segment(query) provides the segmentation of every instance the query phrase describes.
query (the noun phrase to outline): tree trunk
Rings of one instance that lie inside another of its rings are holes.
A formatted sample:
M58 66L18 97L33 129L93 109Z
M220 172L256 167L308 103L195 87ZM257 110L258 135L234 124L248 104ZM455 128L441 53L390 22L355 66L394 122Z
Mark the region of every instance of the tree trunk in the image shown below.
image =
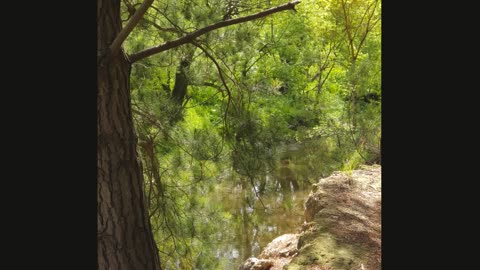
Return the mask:
M187 52L182 58L176 72L175 84L171 94L171 98L175 101L175 103L181 107L184 101L187 94L187 90L189 83L189 79L187 75L188 72L192 63L194 54L197 48L191 45L187 47Z
M172 92L171 97L173 100L178 106L182 106L183 103L187 94L188 82L187 71L189 68L191 63L191 59L182 59L178 68L177 69L175 83L174 88Z
M136 138L134 130L131 107L129 83L130 69L131 65L122 51L117 55L113 55L97 67L97 212L97 261L97 270L140 270L160 270L160 263L157 249L154 240L146 207L143 186L143 178L136 152ZM99 57L104 54L121 29L120 10L120 0L97 0L97 48L99 52Z

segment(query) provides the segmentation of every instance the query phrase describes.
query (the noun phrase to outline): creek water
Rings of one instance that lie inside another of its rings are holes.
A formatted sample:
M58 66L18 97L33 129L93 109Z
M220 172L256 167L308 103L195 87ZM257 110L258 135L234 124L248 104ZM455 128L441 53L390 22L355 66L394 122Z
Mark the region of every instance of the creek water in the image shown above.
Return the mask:
M324 145L319 141L283 146L278 157L278 165L273 172L266 173L260 182L256 180L254 189L252 182L247 179L234 179L234 181L225 181L218 185L215 191L215 196L211 199L223 205L232 216L232 223L221 231L216 232L216 258L224 261L222 269L238 269L242 262L251 256L258 256L264 247L275 238L285 233L295 233L297 229L304 221L304 204L311 189L311 185L317 182L319 178L328 176L336 167L338 163L330 158Z

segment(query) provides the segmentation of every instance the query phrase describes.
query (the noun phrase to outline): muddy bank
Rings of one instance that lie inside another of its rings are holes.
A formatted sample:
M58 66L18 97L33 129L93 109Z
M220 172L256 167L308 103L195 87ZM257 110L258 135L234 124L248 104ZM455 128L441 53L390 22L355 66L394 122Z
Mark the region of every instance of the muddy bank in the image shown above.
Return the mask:
M381 166L364 166L357 170L349 172L335 172L329 177L320 179L318 183L314 184L305 205L304 217L305 221L301 228L291 234L282 235L271 242L263 251L258 258L250 258L240 269L296 270L300 269L317 270L381 270Z

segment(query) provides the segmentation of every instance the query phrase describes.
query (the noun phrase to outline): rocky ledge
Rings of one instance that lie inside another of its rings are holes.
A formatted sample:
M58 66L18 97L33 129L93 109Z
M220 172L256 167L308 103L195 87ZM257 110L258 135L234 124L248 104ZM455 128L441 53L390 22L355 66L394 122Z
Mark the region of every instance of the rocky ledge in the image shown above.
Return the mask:
M358 170L354 170L350 172L334 172L331 176L321 179L318 183L314 184L305 205L305 222L295 233L283 235L273 240L262 252L257 258L250 258L238 269L243 270L355 270L381 270L381 168L378 164L372 166L363 166Z

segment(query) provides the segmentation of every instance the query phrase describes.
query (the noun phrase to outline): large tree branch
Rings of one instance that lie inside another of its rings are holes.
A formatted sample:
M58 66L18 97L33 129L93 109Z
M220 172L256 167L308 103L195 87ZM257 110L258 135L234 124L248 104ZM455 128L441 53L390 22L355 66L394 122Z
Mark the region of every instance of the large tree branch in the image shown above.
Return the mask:
M119 51L122 44L131 32L133 29L139 22L143 17L147 10L152 4L154 0L145 0L131 18L125 26L120 32L117 36L113 42L110 47L110 54L113 55L117 53Z
M300 0L296 0L261 12L243 17L228 20L219 22L205 27L198 30L190 33L180 38L170 41L168 41L163 44L143 50L139 52L132 54L129 58L132 63L161 52L192 42L197 38L207 33L220 28L245 22L254 20L279 12L287 10L294 10L295 6L301 2Z

